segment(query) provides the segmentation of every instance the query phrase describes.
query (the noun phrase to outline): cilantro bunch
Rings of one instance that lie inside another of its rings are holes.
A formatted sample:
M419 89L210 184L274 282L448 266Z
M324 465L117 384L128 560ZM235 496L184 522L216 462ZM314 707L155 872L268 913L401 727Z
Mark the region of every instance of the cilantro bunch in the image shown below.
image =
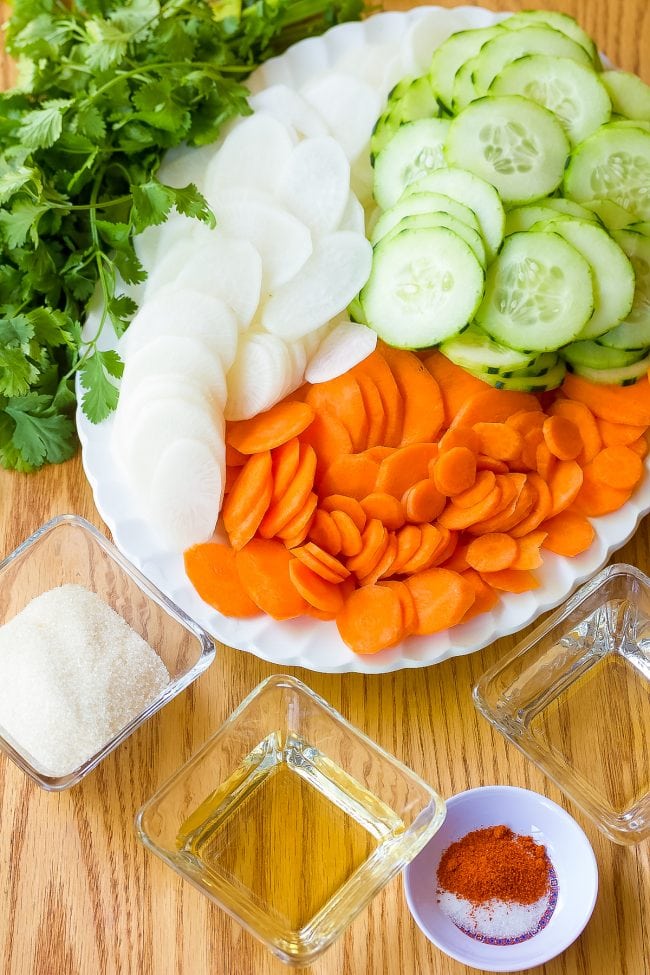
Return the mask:
M204 0L83 0L66 5L58 0L15 0L7 31L7 49L17 62L18 79L15 88L0 95L0 465L25 472L70 457L76 450L74 376L78 371L84 391L81 408L92 421L101 422L115 407L123 365L117 353L98 349L99 334L108 321L120 336L137 309L132 299L118 291L118 280L137 285L146 276L133 247L133 236L164 221L173 209L213 225L215 219L194 184L179 189L164 185L155 177L165 150L184 142L197 146L214 141L226 120L249 112L243 80L257 64L299 39L360 15L363 0L226 0L213 6ZM91 340L82 340L81 327L86 307L98 287L102 302L101 327Z

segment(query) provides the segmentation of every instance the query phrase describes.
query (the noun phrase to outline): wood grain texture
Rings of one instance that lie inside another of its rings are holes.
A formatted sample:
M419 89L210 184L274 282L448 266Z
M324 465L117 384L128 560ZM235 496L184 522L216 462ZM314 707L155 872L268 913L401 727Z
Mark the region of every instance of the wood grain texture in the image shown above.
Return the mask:
M0 883L4 901L0 919L0 968L4 975L278 975L288 970L225 915L136 843L132 817L141 804L224 720L250 689L277 669L243 653L222 647L213 666L193 687L146 724L79 786L62 795L43 794L6 760L0 757ZM533 972L548 975L644 975L650 971L650 842L635 848L619 848L605 839L530 762L492 730L473 708L470 690L482 672L512 646L516 638L505 638L482 652L426 669L373 677L296 673L362 730L447 795L484 784L507 783L532 788L560 802L583 825L594 847L600 871L600 892L593 918L581 938L562 956ZM436 950L420 933L408 913L400 879L395 879L312 970L315 975L458 975L469 970ZM0 473L0 557L46 520L57 513L73 510L102 527L78 458L32 476ZM650 7L645 0L566 0L562 3L539 3L575 15L614 62L650 81ZM616 558L650 570L647 520ZM498 0L487 5L500 10L532 7L530 0ZM0 66L0 79L9 79L7 65ZM392 9L406 9L407 3L391 2Z

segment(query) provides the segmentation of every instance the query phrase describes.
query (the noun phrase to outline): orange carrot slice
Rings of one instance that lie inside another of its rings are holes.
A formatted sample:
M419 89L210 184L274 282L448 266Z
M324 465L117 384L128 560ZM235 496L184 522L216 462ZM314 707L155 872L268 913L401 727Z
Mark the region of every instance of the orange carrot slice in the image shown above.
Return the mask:
M627 446L634 442L646 432L646 426L632 425L623 422L617 423L613 423L602 419L597 421L598 428L601 436L604 447L623 445Z
M226 442L244 454L253 454L272 449L301 434L313 421L315 412L310 406L299 401L284 399L271 408L249 419L228 423L226 430Z
M543 522L542 529L547 534L542 543L543 547L559 555L574 557L587 550L591 545L595 537L595 531L590 521L576 510L566 510Z
M402 397L397 383L389 364L386 360L384 354L388 347L381 342L374 352L351 370L351 374L358 379L361 374L372 378L378 390L383 406L386 422L383 441L386 446L393 447L398 445L401 439L404 408Z
M469 622L470 620L483 613L491 611L498 601L498 596L494 589L486 583L479 573L473 569L469 568L462 573L462 577L474 587L475 593L475 599L462 618L461 623Z
M272 503L276 503L281 499L288 489L297 472L300 459L300 441L296 436L272 451L272 472L273 480Z
M224 486L224 496L229 494L237 480L241 471L241 466L226 466L226 476Z
M541 428L545 420L545 413L538 410L519 410L506 418L505 422L519 433L523 437L532 430Z
M479 422L472 427L478 437L479 443L479 452L498 460L507 461L514 461L520 456L523 446L522 438L518 431L504 422Z
M236 567L234 550L230 546L220 543L208 542L193 546L184 553L185 570L190 581L200 597L211 606L224 615L243 618L258 615L261 609L250 597L242 584Z
M431 478L426 478L416 483L405 492L402 501L403 508L406 516L406 520L412 523L433 522L444 509L446 504L446 497L440 492Z
M490 387L484 391L477 393L465 400L456 413L450 425L451 429L463 426L473 427L477 422L504 422L512 413L522 410L530 410L541 409L538 402L534 396L530 394L492 388Z
M439 385L414 353L382 345L382 352L392 372L403 400L404 410L401 443L405 445L430 441L435 441L444 423L444 405Z
M488 518L493 516L497 511L502 510L502 490L498 481L492 490L480 501L468 507L460 507L453 502L447 506L438 518L438 523L451 530L463 530Z
M444 409L444 426L449 427L459 410L467 400L478 393L483 392L489 389L488 385L454 364L439 352L436 352L424 359L424 365L437 382L442 396Z
M642 460L647 456L649 448L648 444L647 435L643 435L628 445L630 450L633 450Z
M415 573L430 567L431 562L438 550L443 540L440 530L436 526L429 524L420 524L420 530L421 534L420 545L407 562L401 566L399 573L409 575Z
M403 624L402 605L398 596L393 589L383 585L374 585L357 589L349 596L336 618L337 626L342 639L356 654L373 654L392 646L400 641L404 633Z
M252 601L264 612L278 620L290 619L301 615L305 610L307 604L303 597L297 592L289 576L289 566L293 559L293 555L279 541L255 538L235 554L235 564L243 587Z
M539 582L533 574L529 571L510 568L498 571L481 573L484 581L494 588L503 591L513 593L521 593L539 588Z
M319 409L312 423L300 436L300 441L304 444L309 444L315 452L317 459L317 477L320 479L325 471L335 459L343 455L351 454L353 449L351 438L346 428L336 416L326 409Z
M342 538L339 530L330 513L319 509L316 512L309 531L310 540L327 552L333 556L337 556L342 550Z
M485 470L489 470L496 474L504 474L509 471L509 467L506 462L489 456L484 454L478 454L476 458L476 466L477 472Z
M631 386L615 386L593 383L577 375L567 373L561 390L567 398L584 403L596 417L615 423L621 420L629 424L650 426L650 384L645 377Z
M474 484L476 477L476 456L469 448L460 446L449 449L439 456L433 469L433 479L436 487L443 495L452 496L465 491Z
M643 475L643 462L636 452L624 445L606 447L596 455L592 463L594 477L611 487L623 490L631 490L638 484Z
M576 461L559 461L548 482L552 501L549 517L552 517L570 506L578 494L583 483L583 470Z
M343 556L348 557L358 555L363 547L363 543L361 533L357 525L347 512L335 509L329 514L338 531L341 539L341 546L340 551Z
M465 491L454 496L453 503L457 506L463 508L469 508L483 500L493 489L496 483L496 477L494 472L488 470L484 470L477 473L476 480L472 486Z
M401 528L405 521L405 512L402 503L392 495L385 492L373 492L361 500L361 505L368 519L379 519L388 530L395 530Z
M437 527L441 535L440 543L434 554L430 562L430 567L442 566L444 563L448 562L454 553L458 544L458 540L459 536L458 532L451 531L438 523Z
M413 525L407 525L398 532L397 537L398 548L391 568L393 575L401 574L403 567L410 559L421 545L421 530L419 526Z
M312 447L307 444L301 444L299 466L294 478L283 497L269 507L258 529L260 535L267 539L271 538L284 528L291 520L297 516L306 503L314 485L314 479L316 467L316 456Z
M463 543L456 546L452 555L441 564L444 568L461 573L470 568L466 558L466 554L470 543Z
M297 558L293 558L289 565L289 576L295 588L309 605L321 611L334 616L340 611L343 605L343 599L338 585L332 583L325 580Z
M371 376L359 372L357 379L361 393L368 422L367 446L370 448L384 444L387 424L387 419L384 404L380 395L378 387Z
M376 491L391 494L400 501L406 490L418 481L428 476L428 466L430 461L438 456L438 448L436 444L428 443L406 445L396 449L381 462L375 486Z
M315 557L332 571L339 575L343 579L348 577L350 573L346 566L338 559L327 552L319 546L312 542L308 542L304 547L306 551Z
M475 587L459 574L443 568L431 568L408 577L405 583L409 589L414 600L418 622L414 632L419 635L426 635L450 628L460 622L475 599Z
M339 584L349 574L341 563L340 570L328 565L308 548L306 544L292 549L292 555L324 580L333 584Z
M466 559L470 567L480 572L493 571L509 568L517 558L518 552L518 544L510 535L503 533L487 533L471 541L467 551Z
M287 548L292 548L303 543L309 532L313 519L315 515L318 501L317 496L314 492L310 492L303 506L293 519L286 524L276 535L283 540Z
M543 563L543 559L540 552L540 549L546 537L547 532L543 530L535 530L522 537L517 540L518 550L517 557L509 568L525 570L533 570L540 567Z
M538 528L543 521L549 516L552 506L552 499L550 489L544 480L535 472L527 474L527 482L536 497L530 512L524 519L510 529L510 534L515 538L521 538Z
M320 485L320 491L322 495L345 494L360 501L373 492L381 465L361 453L337 457L327 469L322 478Z
M561 460L567 461L577 459L583 448L583 443L578 426L570 419L557 414L546 418L542 430L546 445L552 455Z
M541 427L534 427L524 435L521 459L524 468L530 471L537 471L537 449L544 441L543 432Z
M360 388L355 378L348 372L332 380L311 386L306 396L306 402L318 414L324 410L336 416L346 429L349 434L354 451L364 450L368 445L368 421Z
M461 427L454 429L448 429L441 438L439 442L439 449L441 453L457 446L461 446L466 447L476 454L480 453L480 443L478 435L472 427Z
M583 466L591 461L603 446L602 440L597 420L591 410L585 404L562 397L558 397L549 409L550 414L564 417L572 421L578 429L583 443L583 448L576 459Z
M368 574L358 579L362 586L373 585L382 577L388 576L392 574L392 567L397 551L398 544L397 539L394 533L389 532L385 549L381 556Z
M613 488L596 477L593 470L593 462L583 467L583 482L572 506L576 510L587 517L598 517L617 510L631 498L631 490Z
M243 466L247 459L247 456L239 451L230 444L226 442L225 458L226 466L239 467Z
M342 511L346 513L353 521L359 531L363 531L367 520L365 513L360 503L357 499L343 495L338 494L325 497L321 502L321 506L326 512Z
M361 552L347 561L347 566L350 572L354 572L359 579L370 573L381 558L388 543L388 532L382 522L377 519L370 519L362 534L362 540L363 546Z
M271 452L267 450L249 457L246 463L240 470L240 474L231 490L225 498L222 509L223 524L233 548L240 549L254 536L270 504L272 493L272 465Z
M403 636L405 637L411 634L417 625L417 619L415 605L414 601L409 589L404 583L397 580L390 580L379 583L380 585L392 589L399 599L402 611L402 618Z

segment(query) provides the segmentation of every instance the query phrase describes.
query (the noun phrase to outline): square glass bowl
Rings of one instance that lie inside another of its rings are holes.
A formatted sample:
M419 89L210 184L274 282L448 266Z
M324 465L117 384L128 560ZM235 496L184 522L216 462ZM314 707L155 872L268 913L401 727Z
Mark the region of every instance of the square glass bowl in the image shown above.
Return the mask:
M484 716L542 770L616 843L633 844L650 836L650 764L647 757L650 738L650 579L634 567L620 563L604 569L481 678L474 691L475 705Z
M286 963L300 968L320 956L388 881L415 857L444 821L445 809L442 799L416 775L366 737L299 680L281 675L267 678L240 705L220 730L145 804L136 817L136 828L143 844L227 912Z
M214 659L216 648L210 636L136 570L103 535L84 519L75 515L65 514L48 521L0 563L0 626L9 621L36 597L53 588L68 584L80 585L95 593L128 623L158 654L169 672L170 682L146 707L97 752L72 772L61 776L48 775L0 729L0 748L26 773L46 790L57 791L73 786L97 766L99 762L158 710L182 691L204 671Z

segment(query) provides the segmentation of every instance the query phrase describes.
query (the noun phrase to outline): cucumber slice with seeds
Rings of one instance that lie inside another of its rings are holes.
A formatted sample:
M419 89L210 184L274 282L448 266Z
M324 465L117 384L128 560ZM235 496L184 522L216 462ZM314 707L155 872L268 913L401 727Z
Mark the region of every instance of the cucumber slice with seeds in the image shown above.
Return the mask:
M584 201L584 207L593 213L609 231L613 231L627 227L635 221L635 216L611 200L601 199Z
M372 131L370 143L370 163L374 167L377 156L389 143L399 128L401 123L392 114L388 107L378 118Z
M484 373L495 375L518 369L525 369L534 362L536 357L533 353L526 353L512 349L494 340L482 329L473 323L460 334L442 343L440 350L446 357L459 366L480 375Z
M443 148L451 123L445 119L422 119L402 125L377 157L375 161L374 178L374 195L377 202L384 210L390 207L398 201L407 186L438 168L446 166Z
M600 61L596 47L593 41L589 36L580 26L573 17L564 13L546 10L528 10L516 13L501 22L504 29L513 30L519 30L534 25L546 25L564 34L583 47L596 67L600 66Z
M425 118L432 118L440 115L440 106L431 87L431 82L428 75L424 75L414 78L407 78L398 83L389 94L386 109L391 111L401 124Z
M571 59L542 55L531 55L519 59L507 65L490 86L489 93L496 95L521 94L552 112L558 118L573 146L581 142L609 120L611 115L611 103L606 89L591 66L582 65Z
M455 33L448 38L434 51L430 65L429 74L432 88L438 99L448 110L452 110L452 101L454 78L463 64L476 55L484 43L501 32L501 28L495 25L490 27L461 31Z
M472 318L483 294L484 271L469 246L456 234L446 228L439 227L402 232L388 241L382 240L374 249L372 270L368 281L361 293L361 302L369 324L387 344L405 348L420 348L434 345L459 332Z
M556 233L528 231L507 237L497 258L488 270L485 296L476 316L477 323L497 341L515 348L537 351L553 351L574 339L582 330L593 312L593 294L591 272L588 263L576 249Z
M613 232L613 237L631 261L635 276L635 290L632 308L624 322L599 337L599 343L613 348L636 349L650 346L650 238L642 234L629 230Z
M593 369L582 366L573 366L571 370L592 382L610 385L616 385L623 386L632 385L640 379L646 376L650 367L650 356L646 356L635 363L624 367L609 369Z
M564 346L561 351L562 357L573 367L582 367L594 369L606 369L619 368L633 364L643 358L646 353L646 349L634 350L623 350L608 348L592 340L580 340Z
M448 213L460 220L473 229L480 233L481 228L475 213L466 205L442 193L434 193L423 192L406 195L379 217L370 237L371 243L374 245L396 226L404 218L410 216L440 212Z
M496 388L520 392L527 392L539 394L558 387L561 385L566 373L566 364L559 358L557 364L545 374L537 377L524 375L520 376L490 375L492 374L471 372L476 377Z
M465 241L474 253L481 266L485 269L487 261L485 247L481 235L473 228L447 212L437 210L437 212L413 215L402 218L399 223L382 238L385 241L404 231L432 227L445 227L455 233Z
M570 147L563 129L553 114L528 99L518 96L484 97L473 103L451 122L445 148L445 155L450 166L464 166L496 187L503 201L507 203L529 203L552 193L561 182Z
M613 110L629 119L650 121L650 87L637 76L624 71L613 70L603 72L601 77L611 99Z
M595 214L580 205L562 198L547 197L537 203L515 208L506 213L506 222L505 235L528 230L538 223L557 219L574 217L598 224L598 220Z
M638 220L650 220L650 134L636 127L622 128L613 122L603 126L573 151L564 178L564 195L579 202L601 199L608 199L634 214Z
M503 378L530 378L534 379L545 376L557 367L559 357L557 353L549 351L539 354L529 366L517 370L502 372Z

